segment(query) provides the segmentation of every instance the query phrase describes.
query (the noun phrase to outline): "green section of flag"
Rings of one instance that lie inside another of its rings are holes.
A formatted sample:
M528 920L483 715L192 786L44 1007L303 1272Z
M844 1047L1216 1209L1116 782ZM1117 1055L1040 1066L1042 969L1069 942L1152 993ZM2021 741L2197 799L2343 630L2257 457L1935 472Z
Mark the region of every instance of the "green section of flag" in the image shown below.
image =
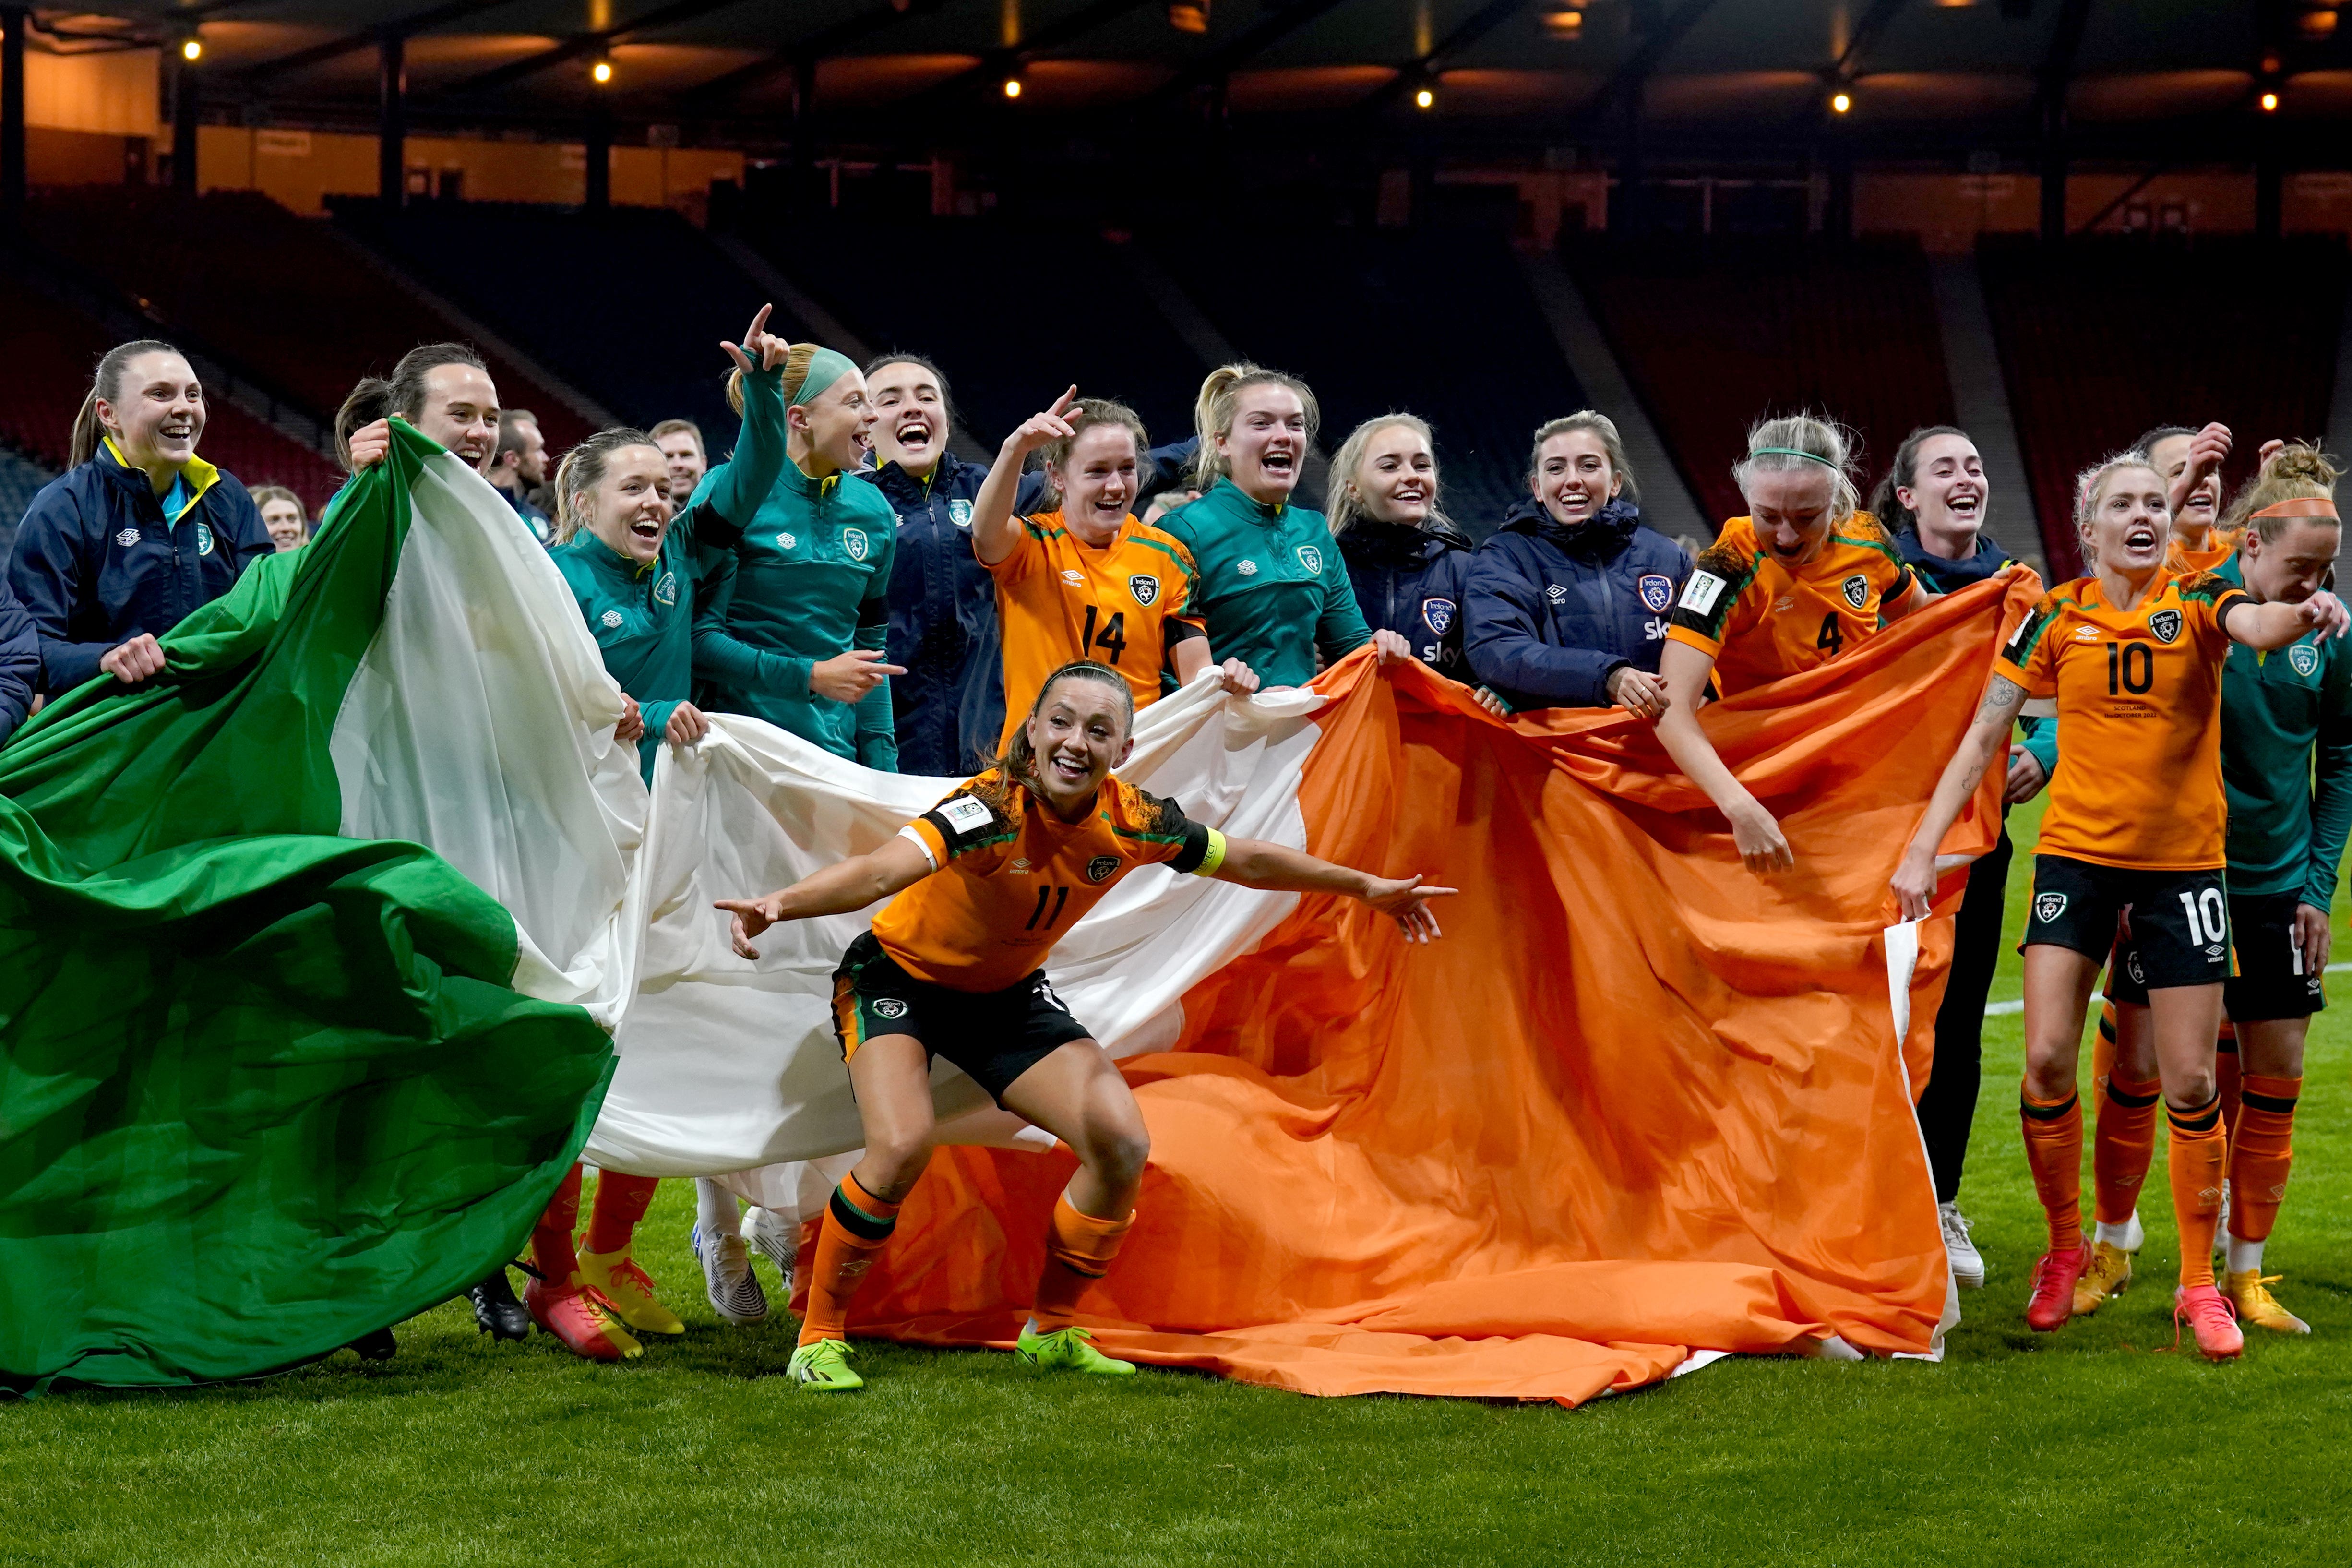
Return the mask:
M58 1377L102 1384L166 1384L254 1375L311 1359L455 1294L513 1255L592 1127L614 1061L608 1037L580 1008L534 1001L510 989L519 941L509 913L428 849L336 837L342 805L329 747L347 686L376 632L411 519L411 481L439 448L403 429L391 458L346 489L311 545L265 560L164 640L170 670L136 691L102 679L51 705L0 756L0 1387L36 1389Z

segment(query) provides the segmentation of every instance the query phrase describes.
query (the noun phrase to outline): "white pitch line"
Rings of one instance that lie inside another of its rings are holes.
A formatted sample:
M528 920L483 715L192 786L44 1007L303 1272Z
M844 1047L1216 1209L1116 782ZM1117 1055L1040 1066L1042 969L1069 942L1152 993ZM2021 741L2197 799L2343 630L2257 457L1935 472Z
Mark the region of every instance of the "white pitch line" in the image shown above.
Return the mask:
M1984 1014L1987 1017L2019 1014L2022 1011L2023 1004L2021 999L1988 1004ZM2352 962L2329 963L2326 968L2326 973L2335 973L2352 969Z

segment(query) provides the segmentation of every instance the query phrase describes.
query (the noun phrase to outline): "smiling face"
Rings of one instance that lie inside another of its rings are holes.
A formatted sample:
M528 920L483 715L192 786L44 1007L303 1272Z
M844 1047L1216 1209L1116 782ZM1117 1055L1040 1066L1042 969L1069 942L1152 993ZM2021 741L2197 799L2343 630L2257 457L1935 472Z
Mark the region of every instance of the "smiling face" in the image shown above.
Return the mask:
M868 381L868 395L877 416L872 437L878 462L895 462L911 477L929 478L942 454L950 427L945 394L934 374L918 363L896 362L878 367Z
M2342 531L2339 524L2324 519L2290 519L2274 541L2264 541L2257 529L2249 528L2242 547L2241 568L2245 586L2257 601L2301 604L2320 589L2340 546Z
M607 455L602 479L580 500L586 513L585 526L614 552L644 565L657 557L672 519L667 462L660 449L649 445L633 445L614 449Z
M1305 405L1296 392L1277 383L1256 383L1239 391L1232 431L1213 437L1218 452L1227 459L1234 484L1253 500L1267 505L1287 500L1298 482L1309 442Z
M98 416L130 467L175 473L194 457L207 417L202 386L188 362L177 353L152 351L133 356L122 364L116 398L97 401Z
M2153 468L2130 463L2109 471L2098 481L2081 532L2101 572L2137 579L2162 564L2169 542L2166 498L2167 481Z
M1436 463L1428 440L1410 426L1398 424L1382 426L1367 441L1354 474L1348 477L1368 516L1381 521L1417 529L1426 524L1433 511L1437 485Z
M1137 495L1139 457L1132 432L1121 424L1098 421L1087 424L1073 441L1066 459L1060 465L1048 465L1048 477L1061 493L1064 521L1081 540L1095 546L1108 542L1128 516Z
M786 414L796 458L805 471L816 477L858 468L878 420L862 374L851 369L812 401L789 407Z
M1915 456L1914 483L1896 489L1897 499L1916 515L1922 531L1947 536L1976 533L1982 526L1987 491L1980 456L1972 442L1963 436L1945 435L1929 437L1920 445Z
M707 468L707 462L700 441L693 431L674 430L659 437L658 445L666 459L671 500L676 506L686 505Z
M1602 437L1596 430L1578 428L1558 433L1545 440L1538 452L1531 484L1532 492L1552 521L1571 528L1589 521L1622 489L1622 477L1614 471Z
M1807 462L1797 469L1755 473L1748 478L1744 491L1758 538L1783 566L1793 567L1806 563L1821 551L1830 532L1835 490L1833 474L1822 465Z
M257 509L277 552L289 551L301 545L305 541L307 531L300 507L296 502L280 498L272 498Z
M1034 756L1033 781L1059 815L1071 818L1091 803L1108 773L1125 763L1132 748L1126 689L1097 679L1070 677L1051 683L1037 711L1025 722Z
M418 431L453 452L470 466L481 469L495 450L498 437L498 394L488 374L474 365L449 363L432 367L424 377L425 399L413 422Z
M2217 469L2186 497L2179 516L2173 520L2174 525L2199 537L2218 520L2221 507L2221 475ZM2151 444L2147 457L2168 488L2188 468L2192 437L2179 434Z

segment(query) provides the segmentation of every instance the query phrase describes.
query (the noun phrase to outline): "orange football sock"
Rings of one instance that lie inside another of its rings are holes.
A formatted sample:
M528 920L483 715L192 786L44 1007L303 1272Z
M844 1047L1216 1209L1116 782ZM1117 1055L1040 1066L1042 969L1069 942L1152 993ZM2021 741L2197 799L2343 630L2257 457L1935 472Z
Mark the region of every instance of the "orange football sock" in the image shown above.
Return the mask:
M2179 1284L2189 1288L2213 1285L2212 1254L2227 1160L2227 1144L2218 1096L2200 1107L2186 1111L2167 1104L2170 1132L2168 1143L2168 1170L2180 1247Z
M566 1173L532 1232L531 1244L534 1264L540 1275L548 1284L560 1287L569 1283L578 1268L572 1236L577 1223L583 1176L581 1165L575 1163Z
M2110 1081L2117 1051L2117 1009L2114 1002L2104 1002L2094 1043L2093 1081L2095 1089L2104 1090Z
M2093 1153L2096 1220L2103 1225L2124 1226L2130 1221L2151 1162L2160 1085L2156 1081L2138 1082L2111 1072L2105 1078L2097 1114Z
M2226 1021L2221 1026L2216 1047L2216 1083L2225 1138L2234 1139L2240 1120L2242 1099L2242 1060L2233 1025Z
M845 1174L835 1191L822 1222L810 1271L807 1310L797 1342L803 1346L823 1340L845 1340L847 1309L866 1272L891 1236L901 1205L875 1197L857 1183L853 1173Z
M2047 1214L2051 1251L2067 1252L2082 1247L2080 1204L2082 1142L2082 1121L2078 1095L2070 1090L2062 1100L2040 1100L2022 1089L2021 1108L2026 1152L2037 1194Z
M586 1251L604 1255L628 1248L635 1227L646 1211L657 1187L659 1178L628 1175L606 1170L601 1173L593 1202L590 1223L583 1241Z
M2231 1196L2229 1229L2231 1237L2249 1242L2263 1242L2271 1233L2289 1177L2292 1157L2292 1129L2302 1079L2248 1074L2242 1080L2242 1102L2230 1143L2229 1165Z
M1065 1193L1057 1198L1050 1226L1046 1258L1036 1286L1032 1321L1039 1332L1050 1332L1071 1325L1077 1302L1087 1286L1106 1275L1133 1221L1133 1211L1115 1221L1097 1218L1077 1212Z

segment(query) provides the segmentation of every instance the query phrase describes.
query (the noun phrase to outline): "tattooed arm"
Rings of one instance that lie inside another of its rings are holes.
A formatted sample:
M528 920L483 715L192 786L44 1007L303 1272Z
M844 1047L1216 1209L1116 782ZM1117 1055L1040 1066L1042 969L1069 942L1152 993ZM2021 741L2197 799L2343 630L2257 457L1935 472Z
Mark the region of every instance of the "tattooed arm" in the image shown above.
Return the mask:
M2025 689L2004 676L1992 676L1978 713L1940 777L1923 819L1891 881L1904 920L1916 920L1927 914L1936 884L1936 850L1995 758L2005 755L2012 724L2023 702Z

